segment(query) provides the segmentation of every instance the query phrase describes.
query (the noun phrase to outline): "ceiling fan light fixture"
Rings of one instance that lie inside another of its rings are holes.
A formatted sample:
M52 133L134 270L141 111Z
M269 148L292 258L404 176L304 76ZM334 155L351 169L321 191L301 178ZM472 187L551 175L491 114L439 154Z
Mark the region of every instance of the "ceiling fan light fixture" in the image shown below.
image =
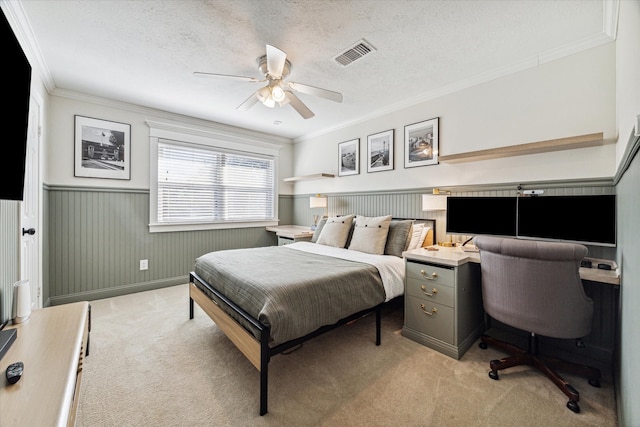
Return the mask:
M271 97L271 93L268 87L263 87L256 92L256 96L258 100L264 103Z
M271 93L273 100L279 103L283 101L285 98L285 94L283 89L278 85L277 85L272 88Z
M271 97L268 98L263 101L263 103L264 105L270 108L274 108L275 106L275 102L273 98Z

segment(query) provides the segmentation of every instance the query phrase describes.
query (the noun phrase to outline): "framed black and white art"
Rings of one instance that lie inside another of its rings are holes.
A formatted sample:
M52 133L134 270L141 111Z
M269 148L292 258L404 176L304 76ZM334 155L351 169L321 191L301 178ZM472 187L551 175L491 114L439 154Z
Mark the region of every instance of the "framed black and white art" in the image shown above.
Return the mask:
M359 174L359 165L360 161L359 144L360 138L355 139L339 143L339 164L338 171L340 176L356 175Z
M376 172L380 171L393 170L394 166L394 130L392 129L368 136L367 141L367 172Z
M404 140L405 148L405 153L404 166L405 168L438 164L439 136L438 117L428 120L405 126L405 136Z
M75 177L82 177L130 180L131 125L75 115Z

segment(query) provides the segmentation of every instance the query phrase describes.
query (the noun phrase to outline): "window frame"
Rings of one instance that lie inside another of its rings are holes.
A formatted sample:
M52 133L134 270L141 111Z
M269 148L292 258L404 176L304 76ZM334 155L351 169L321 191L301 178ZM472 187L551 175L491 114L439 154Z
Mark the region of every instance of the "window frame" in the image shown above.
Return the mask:
M278 225L278 170L280 145L267 142L243 135L234 133L190 128L162 123L147 121L150 131L149 141L150 145L149 154L150 191L149 208L149 229L150 233L161 232L196 231L203 230L260 227ZM269 220L247 221L225 221L194 223L158 223L157 219L158 207L158 145L161 141L180 145L219 149L228 152L235 152L239 154L255 154L262 157L272 157L274 162L274 174L273 183L274 195L273 218Z

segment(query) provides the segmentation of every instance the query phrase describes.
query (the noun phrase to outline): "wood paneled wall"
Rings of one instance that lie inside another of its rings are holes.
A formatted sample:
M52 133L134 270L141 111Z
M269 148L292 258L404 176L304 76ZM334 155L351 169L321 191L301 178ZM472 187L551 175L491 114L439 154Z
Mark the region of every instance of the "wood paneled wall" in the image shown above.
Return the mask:
M274 245L276 238L263 227L254 228L162 233L150 233L148 229L149 215L149 193L145 191L126 191L67 188L55 188L48 191L48 214L46 219L48 232L46 251L49 263L47 276L50 304L59 304L81 299L93 299L172 285L186 282L195 260L200 255L215 250ZM143 259L148 259L149 269L140 272L139 261Z
M13 284L19 280L20 269L19 260L19 239L20 221L19 202L0 200L0 324L4 323L11 319L12 315Z

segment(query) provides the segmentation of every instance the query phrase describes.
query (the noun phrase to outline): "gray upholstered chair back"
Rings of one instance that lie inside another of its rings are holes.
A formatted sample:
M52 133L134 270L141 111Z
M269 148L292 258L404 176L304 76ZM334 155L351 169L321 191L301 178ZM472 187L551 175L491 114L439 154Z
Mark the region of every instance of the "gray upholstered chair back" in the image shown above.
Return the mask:
M480 252L484 310L494 319L511 326L540 335L557 338L579 338L590 334L593 312L593 301L586 296L579 273L580 261L587 255L588 249L582 245L566 243L533 241L483 236L477 236L474 241Z

